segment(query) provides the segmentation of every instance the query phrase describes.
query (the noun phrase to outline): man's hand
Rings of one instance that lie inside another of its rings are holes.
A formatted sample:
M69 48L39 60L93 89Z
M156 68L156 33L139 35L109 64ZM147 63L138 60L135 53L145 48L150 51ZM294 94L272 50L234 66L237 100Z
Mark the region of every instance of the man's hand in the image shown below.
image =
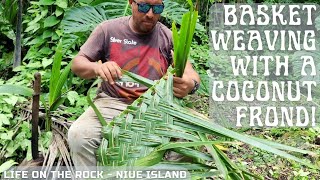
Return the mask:
M200 79L198 73L194 70L190 62L188 60L187 62L184 73L182 78L178 77L173 77L173 87L174 95L179 98L182 98L186 96L192 91L195 86L195 82L193 81L197 81L199 85Z
M112 61L108 61L102 64L100 60L99 62L94 69L94 72L97 77L100 77L105 81L109 82L110 84L114 84L114 81L118 79L121 79L122 77L121 69L116 62Z
M182 98L186 96L190 93L194 86L194 82L188 75L184 74L182 78L178 77L173 77L173 87L174 95L179 98Z

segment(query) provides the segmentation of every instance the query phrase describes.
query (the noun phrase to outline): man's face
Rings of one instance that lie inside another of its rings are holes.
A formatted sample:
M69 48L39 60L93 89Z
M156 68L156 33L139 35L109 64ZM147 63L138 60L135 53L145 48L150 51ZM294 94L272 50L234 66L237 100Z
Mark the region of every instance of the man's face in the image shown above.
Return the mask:
M151 32L156 24L160 17L160 14L154 14L152 7L147 13L139 12L137 3L146 3L152 5L157 5L162 4L162 0L129 0L130 3L132 8L132 20L133 30L137 32L138 33L142 33L142 34Z

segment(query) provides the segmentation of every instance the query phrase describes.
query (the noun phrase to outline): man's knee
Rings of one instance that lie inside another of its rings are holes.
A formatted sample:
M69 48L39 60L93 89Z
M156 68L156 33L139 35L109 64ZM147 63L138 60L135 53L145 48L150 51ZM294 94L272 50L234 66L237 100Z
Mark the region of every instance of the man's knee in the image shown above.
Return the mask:
M80 151L85 144L86 143L84 135L81 132L77 126L77 124L75 123L73 124L72 124L68 131L68 143L71 150L71 151L75 152L76 151Z
M98 121L97 123L88 119L83 119L81 118L79 119L73 123L68 131L68 143L70 147L71 151L76 152L83 150L84 148L88 150L96 149L98 147L101 140L101 126Z

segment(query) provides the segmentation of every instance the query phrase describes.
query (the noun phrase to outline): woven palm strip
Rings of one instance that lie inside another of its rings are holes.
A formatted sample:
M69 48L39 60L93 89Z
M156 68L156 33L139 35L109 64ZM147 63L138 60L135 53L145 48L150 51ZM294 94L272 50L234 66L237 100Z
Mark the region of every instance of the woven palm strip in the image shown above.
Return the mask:
M313 152L303 150L253 137L243 135L234 131L225 128L213 122L208 121L208 119L198 115L179 105L177 98L173 97L173 89L172 85L173 77L169 71L167 80L163 79L158 81L145 93L124 110L120 115L114 118L112 122L102 127L102 142L97 152L98 165L102 166L123 167L153 166L169 168L184 168L191 172L191 176L196 178L217 176L221 175L225 178L238 179L249 179L252 177L256 179L261 179L261 177L254 175L238 166L234 163L216 146L227 141L208 141L207 135L214 135L221 138L234 139L265 150L267 151L312 167L314 166L295 157L281 150L283 149L306 154ZM172 150L186 157L190 157L193 161L189 163L184 162L180 163L171 162L167 162L163 157L166 150ZM179 138L190 142L188 146L177 143L169 143L172 138ZM199 147L206 147L205 151ZM102 118L101 123L105 123Z
M110 126L103 127L102 132L103 139L97 154L100 165L107 166L133 166L138 158L144 157L150 154L156 147L169 142L171 138L178 138L193 141L200 141L197 132L199 128L193 124L185 121L177 116L176 112L185 111L187 116L188 112L175 103L172 92L172 75L169 75L168 81L163 79L159 81L138 99L118 116L114 118ZM189 148L176 148L180 153L184 151L193 151ZM212 160L212 158L204 154L202 155L209 160ZM162 158L158 160L161 161Z

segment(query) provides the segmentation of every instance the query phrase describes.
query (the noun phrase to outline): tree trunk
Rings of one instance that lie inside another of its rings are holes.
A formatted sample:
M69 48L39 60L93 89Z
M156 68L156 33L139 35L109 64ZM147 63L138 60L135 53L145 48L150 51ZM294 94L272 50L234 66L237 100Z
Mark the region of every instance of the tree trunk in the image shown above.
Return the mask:
M33 160L34 160L38 159L39 155L38 148L38 137L39 135L38 130L39 112L39 103L40 95L41 81L41 77L40 73L36 72L34 76L35 77L34 84L34 89L32 107L32 130L31 147Z
M19 0L18 12L17 17L16 34L15 52L15 57L13 65L13 69L14 68L21 65L21 38L22 22L22 8L23 10L22 0Z

